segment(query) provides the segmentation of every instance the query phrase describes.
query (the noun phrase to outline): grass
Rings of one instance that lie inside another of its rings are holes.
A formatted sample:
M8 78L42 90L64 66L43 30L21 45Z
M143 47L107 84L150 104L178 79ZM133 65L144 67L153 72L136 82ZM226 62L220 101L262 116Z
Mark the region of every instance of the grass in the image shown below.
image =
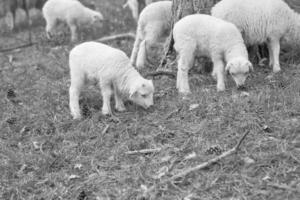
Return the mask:
M86 118L72 121L68 106L69 68L67 63L68 51L73 47L65 42L60 45L46 40L43 25L37 25L32 29L37 45L12 52L0 54L0 178L0 199L46 199L82 200L91 199L101 200L116 199L143 199L144 192L152 186L183 170L197 165L217 156L235 146L244 132L250 130L238 153L229 157L203 170L193 172L168 184L160 185L148 195L148 199L182 199L186 200L207 199L255 200L268 199L272 200L299 199L300 193L300 121L300 71L297 53L286 52L281 55L282 72L270 79L265 79L271 71L267 66L263 67L255 66L255 71L247 84L249 95L236 90L230 77L225 92L217 93L215 83L208 74L195 73L190 78L193 94L189 100L184 101L179 98L175 86L175 80L164 77L154 80L156 88L155 99L155 109L146 111L129 102L125 103L129 111L122 113L116 113L122 123L116 123L101 115L101 96L99 90L93 85L88 85L82 93L80 102ZM107 19L103 29L95 34L85 36L89 39L135 29L129 10L123 10L121 6L122 2L99 0L97 4ZM26 36L28 28L9 34L3 34L0 40L1 47L19 45ZM129 56L133 41L116 41L109 44L124 50ZM151 153L129 154L125 152L144 149L161 149ZM191 104L199 104L197 108L190 110Z

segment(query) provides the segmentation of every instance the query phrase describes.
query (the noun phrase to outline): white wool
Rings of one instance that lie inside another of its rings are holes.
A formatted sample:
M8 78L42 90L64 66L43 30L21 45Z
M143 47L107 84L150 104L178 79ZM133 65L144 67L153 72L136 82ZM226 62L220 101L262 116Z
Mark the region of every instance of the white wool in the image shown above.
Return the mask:
M71 31L71 40L74 41L78 39L77 30L78 26L88 25L104 19L101 13L90 9L81 4L78 0L48 0L45 4L43 8L43 15L46 21L46 28L47 36L50 38L53 31L58 22L61 21L67 23Z
M243 85L248 73L252 66L248 59L248 54L241 34L237 28L233 24L208 15L199 14L195 14L184 17L174 25L173 33L174 41L174 47L177 52L179 57L178 64L177 87L180 93L190 93L190 88L188 82L188 71L193 65L195 55L210 57L214 65L212 74L217 80L217 88L220 92L225 89L224 76L224 69L226 63L226 68L232 75L238 86Z
M172 2L170 1L160 1L158 2L152 3L146 7L144 9L141 13L138 22L135 41L131 56L131 64L138 67L136 68L140 68L144 67L147 55L147 49L150 49L150 47L158 43L164 43L171 30L172 16L171 10Z
M113 93L115 97L115 106L118 111L124 111L125 109L122 98L125 97L146 108L153 105L153 95L154 89L152 81L143 78L130 64L129 59L123 51L111 47L97 42L85 42L75 47L70 51L69 60L71 80L70 93L70 107L71 113L74 118L80 118L81 116L78 102L80 91L86 79L91 80L97 80L100 87L103 99L103 105L102 110L103 114L112 114L110 106L110 98Z
M273 71L276 72L281 71L279 62L280 40L285 38L288 43L300 44L300 15L294 11L282 0L222 0L212 8L212 15L230 22L236 25L242 33L246 44L252 45L267 42L270 56L270 65L273 66Z

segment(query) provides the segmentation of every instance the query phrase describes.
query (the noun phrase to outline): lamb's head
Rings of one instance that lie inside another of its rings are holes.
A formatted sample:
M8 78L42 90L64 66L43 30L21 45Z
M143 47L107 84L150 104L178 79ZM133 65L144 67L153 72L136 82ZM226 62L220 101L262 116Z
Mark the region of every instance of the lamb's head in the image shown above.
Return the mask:
M92 11L91 14L91 23L94 24L98 24L102 23L104 19L102 14L100 12L96 11Z
M241 87L243 87L247 78L248 77L250 72L253 71L253 67L251 63L248 59L241 57L237 57L232 59L227 63L225 70L227 72L231 75L235 82L238 88Z
M138 79L130 86L129 95L129 100L130 100L146 109L153 105L153 98L154 88L152 80L148 80L143 78L139 79Z

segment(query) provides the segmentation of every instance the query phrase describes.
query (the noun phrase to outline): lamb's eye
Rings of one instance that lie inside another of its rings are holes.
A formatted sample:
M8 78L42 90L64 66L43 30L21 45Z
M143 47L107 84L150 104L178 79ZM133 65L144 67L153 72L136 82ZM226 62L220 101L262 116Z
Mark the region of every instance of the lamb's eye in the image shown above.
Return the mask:
M146 94L142 94L141 97L143 98L147 98L148 95Z

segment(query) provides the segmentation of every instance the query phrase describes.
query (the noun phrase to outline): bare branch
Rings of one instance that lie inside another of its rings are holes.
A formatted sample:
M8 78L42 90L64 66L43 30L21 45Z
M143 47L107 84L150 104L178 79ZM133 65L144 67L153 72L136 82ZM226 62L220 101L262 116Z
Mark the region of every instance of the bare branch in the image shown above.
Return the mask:
M128 33L123 33L109 36L105 36L96 40L98 42L106 42L114 40L130 39L134 39L133 40L135 39L135 34L131 32L126 32Z

